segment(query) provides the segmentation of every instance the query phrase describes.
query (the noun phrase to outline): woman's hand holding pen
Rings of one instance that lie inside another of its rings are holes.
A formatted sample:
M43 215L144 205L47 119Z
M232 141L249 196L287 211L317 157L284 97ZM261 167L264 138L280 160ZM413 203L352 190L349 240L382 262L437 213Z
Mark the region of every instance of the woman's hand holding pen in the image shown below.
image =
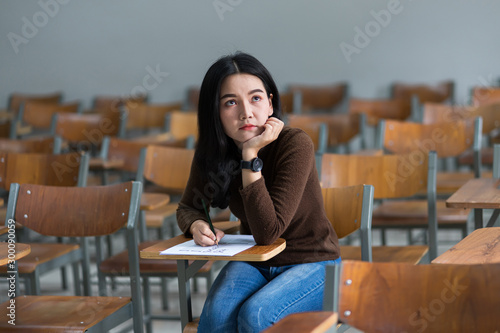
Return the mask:
M190 228L190 231L193 237L195 244L202 246L212 246L214 245L223 238L225 234L222 230L215 228L216 235L212 232L207 222L203 220L197 220L193 222Z

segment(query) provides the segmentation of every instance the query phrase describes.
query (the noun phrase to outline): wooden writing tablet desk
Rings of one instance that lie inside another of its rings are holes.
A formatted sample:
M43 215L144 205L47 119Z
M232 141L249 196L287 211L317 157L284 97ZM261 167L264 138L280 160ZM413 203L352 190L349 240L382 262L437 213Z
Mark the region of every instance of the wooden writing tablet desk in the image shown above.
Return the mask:
M500 227L491 227L489 228L481 228L474 231L454 246L433 260L431 264L481 264L500 263Z
M475 229L482 228L483 226L483 209L494 209L494 211L486 226L489 227L493 226L500 213L500 179L494 178L476 178L470 180L461 187L451 196L446 201L446 206L452 208L474 209Z
M14 251L13 253L15 257L14 257L15 260L19 260L27 255L31 252L31 248L29 244L17 243L13 243L15 244ZM8 264L9 259L13 259L13 257L9 258L9 244L6 242L0 242L0 266L2 266Z
M196 273L208 260L215 261L244 261L261 262L266 261L283 251L286 247L286 243L284 239L277 239L273 244L266 246L262 246L256 245L233 256L188 255L161 255L160 252L166 249L185 242L191 240L183 235L181 235L158 243L150 247L140 251L140 257L146 259L160 259L177 260L179 292L179 298L182 330L193 319L192 315L190 285L189 281ZM225 231L227 233L229 229L223 230L217 222L214 222L214 226Z

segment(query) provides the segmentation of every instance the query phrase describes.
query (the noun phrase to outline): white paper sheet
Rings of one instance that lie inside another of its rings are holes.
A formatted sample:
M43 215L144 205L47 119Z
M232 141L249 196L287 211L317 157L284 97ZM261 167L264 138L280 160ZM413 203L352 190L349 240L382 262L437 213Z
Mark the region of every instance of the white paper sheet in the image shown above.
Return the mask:
M193 239L165 250L160 253L162 255L202 255L225 256L232 256L249 248L256 244L252 235L238 235L226 234L221 240L218 245L203 247L195 244Z

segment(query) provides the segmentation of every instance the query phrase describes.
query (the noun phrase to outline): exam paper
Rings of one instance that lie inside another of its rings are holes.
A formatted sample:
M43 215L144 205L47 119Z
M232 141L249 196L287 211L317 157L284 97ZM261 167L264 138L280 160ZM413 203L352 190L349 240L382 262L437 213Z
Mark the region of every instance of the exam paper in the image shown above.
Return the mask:
M227 234L219 241L218 245L203 247L195 244L193 239L160 252L161 255L202 255L225 256L232 256L249 248L256 244L252 235L237 235Z

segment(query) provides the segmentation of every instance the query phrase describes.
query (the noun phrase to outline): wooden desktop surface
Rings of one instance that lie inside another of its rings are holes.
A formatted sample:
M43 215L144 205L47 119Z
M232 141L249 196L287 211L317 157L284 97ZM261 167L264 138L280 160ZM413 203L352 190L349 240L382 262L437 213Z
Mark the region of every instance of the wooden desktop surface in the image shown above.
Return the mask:
M469 208L492 209L500 208L500 179L494 178L476 178L470 180L461 187L451 196L446 201L446 206L452 208Z
M490 227L488 228L481 228L474 231L454 246L433 260L431 264L477 264L500 263L500 227Z
M233 256L222 256L200 255L161 255L160 252L176 245L181 244L192 239L193 238L188 238L183 235L179 235L170 239L165 240L145 249L140 251L140 257L147 259L192 260L232 261L265 261L275 256L284 250L286 246L285 240L280 238L276 240L273 244L267 245L256 245ZM217 227L216 222L213 226Z
M31 252L31 248L29 244L17 243L12 243L15 244L15 260L18 260L29 254ZM9 245L9 243L5 242L0 242L0 266L6 265L10 259L8 255Z

